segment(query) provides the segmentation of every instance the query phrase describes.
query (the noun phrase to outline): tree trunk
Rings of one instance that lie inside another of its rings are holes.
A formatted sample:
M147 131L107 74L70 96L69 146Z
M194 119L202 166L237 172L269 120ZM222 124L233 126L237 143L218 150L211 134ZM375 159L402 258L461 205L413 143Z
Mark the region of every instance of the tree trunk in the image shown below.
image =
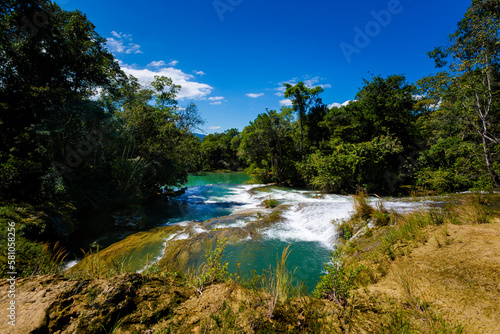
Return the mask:
M482 137L482 141L485 160L488 171L489 172L492 184L495 188L500 188L500 183L498 177L498 176L492 167L491 158L490 152L487 146L487 142L486 138L483 134Z
M300 144L299 148L301 155L303 151L303 131L302 122L302 118L300 118Z

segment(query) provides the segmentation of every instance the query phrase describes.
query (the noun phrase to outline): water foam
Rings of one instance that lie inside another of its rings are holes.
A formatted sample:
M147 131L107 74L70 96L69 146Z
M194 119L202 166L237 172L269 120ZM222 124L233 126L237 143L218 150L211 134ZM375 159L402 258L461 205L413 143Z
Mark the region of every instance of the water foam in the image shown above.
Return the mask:
M311 196L313 192L300 191L302 192L291 192L286 194L280 199L286 204L290 205L290 208L283 213L284 222L278 224L266 230L263 234L270 239L278 239L287 242L305 241L306 242L315 242L325 248L330 249L332 248L337 235L336 226L331 221L348 218L352 209L352 202L349 197L339 196L332 196L328 198L317 199ZM275 196L279 194L275 192Z

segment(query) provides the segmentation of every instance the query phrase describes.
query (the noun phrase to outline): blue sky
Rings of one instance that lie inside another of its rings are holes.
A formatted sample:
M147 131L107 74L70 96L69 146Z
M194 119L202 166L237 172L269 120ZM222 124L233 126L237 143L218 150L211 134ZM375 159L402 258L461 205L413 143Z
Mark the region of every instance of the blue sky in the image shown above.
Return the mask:
M405 74L410 83L437 71L426 53L435 47L446 43L448 35L456 30L456 25L470 5L470 0L353 0L349 1L243 0L145 0L141 1L123 0L56 0L65 10L81 10L96 27L97 32L108 40L108 47L119 61L124 71L146 82L156 75L167 75L183 87L179 97L181 106L194 101L206 122L204 129L205 133L221 132L230 128L242 129L266 108L278 109L287 103L283 95L283 82L295 83L301 80L312 86L321 85L325 90L321 96L328 105L352 100L362 85L362 79L377 75Z

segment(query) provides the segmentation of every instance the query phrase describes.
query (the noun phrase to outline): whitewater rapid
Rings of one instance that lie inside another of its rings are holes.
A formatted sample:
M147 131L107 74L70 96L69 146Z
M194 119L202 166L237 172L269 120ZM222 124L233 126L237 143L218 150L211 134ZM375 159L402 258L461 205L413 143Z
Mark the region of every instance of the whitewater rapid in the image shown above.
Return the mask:
M343 219L347 219L353 214L353 200L352 196L330 195L323 195L313 191L274 187L266 187L262 185L232 185L227 187L222 195L215 192L207 191L206 187L221 187L221 185L205 185L188 189L184 195L185 200L197 205L216 205L224 204L230 215L240 215L231 224L217 225L216 228L243 227L250 222L259 218L255 215L241 218L241 214L247 212L271 212L271 209L265 209L262 204L267 199L275 199L281 204L283 220L260 232L265 239L271 240L276 239L287 243L300 242L313 242L327 249L333 249L338 235L337 226ZM413 210L426 204L421 202L400 202L384 201L385 208L401 212ZM200 233L207 232L201 226L195 225L196 232ZM193 221L184 221L183 225L193 224ZM380 199L372 198L370 200L374 204ZM202 194L210 195L204 198Z

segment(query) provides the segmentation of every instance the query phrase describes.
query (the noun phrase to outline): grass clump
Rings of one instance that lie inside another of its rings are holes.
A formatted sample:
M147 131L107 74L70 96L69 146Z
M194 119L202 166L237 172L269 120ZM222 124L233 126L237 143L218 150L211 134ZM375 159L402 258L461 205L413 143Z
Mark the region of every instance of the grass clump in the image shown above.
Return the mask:
M99 279L107 276L109 271L105 263L102 259L100 254L99 245L94 252L91 248L87 253L83 249L81 250L84 256L81 262L82 264L81 270L79 270L77 274L80 275L83 273L83 275L91 279Z
M368 225L371 224L380 227L389 225L392 219L392 215L384 206L383 201L378 201L375 208L368 203L368 195L364 192L359 192L355 195L353 195L354 201L354 212L348 220L342 220L337 228L339 239L342 241L348 241L364 229L364 235L368 234L369 238L373 233L369 227L374 227Z
M291 251L290 251L290 245L283 249L282 255L277 261L277 265L274 269L270 267L269 270L268 275L264 275L264 280L263 284L266 290L271 296L268 303L268 310L266 316L270 319L273 317L275 309L278 303L287 299L292 289L292 286L294 271L288 271L286 264Z
M390 224L391 219L389 211L384 206L382 201L379 201L375 210L372 212L371 217L373 220L375 225L378 226L386 226Z
M366 192L364 191L358 191L356 195L353 195L354 201L354 207L355 213L353 217L353 218L362 219L369 219L374 212L375 210L373 207L368 204L368 196Z
M391 220L391 214L385 207L382 200L381 200L376 203L376 207L371 206L368 202L368 195L362 191L353 196L354 200L354 209L355 211L350 220L357 220L370 221L377 226L385 226L390 224Z
M460 201L459 204L454 206L453 211L459 223L470 224L484 224L490 222L490 215L488 211L487 207L490 203L488 197L482 194L478 193L477 194L473 194Z

